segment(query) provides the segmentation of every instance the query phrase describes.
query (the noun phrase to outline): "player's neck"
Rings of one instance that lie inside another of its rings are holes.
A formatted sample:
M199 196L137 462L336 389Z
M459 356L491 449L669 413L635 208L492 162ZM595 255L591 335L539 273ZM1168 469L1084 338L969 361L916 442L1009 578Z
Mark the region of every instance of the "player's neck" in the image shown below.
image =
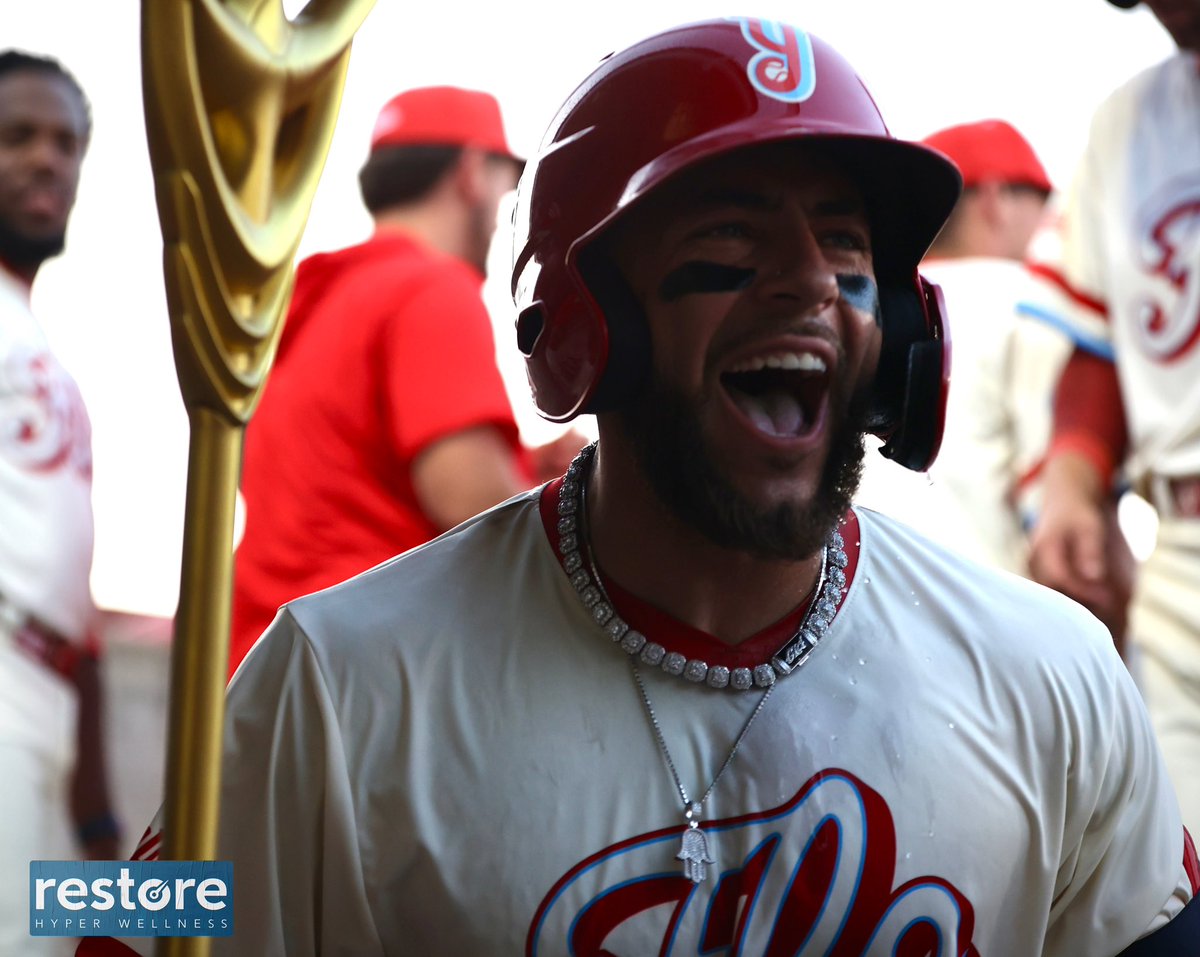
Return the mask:
M4 257L0 255L0 268L11 275L23 285L28 293L31 287L41 264L19 266L15 265Z
M433 250L462 259L467 259L466 237L467 231L465 213L452 199L439 195L421 202L381 211L374 215L376 234L404 234L412 236Z
M703 535L679 521L661 501L641 471L623 451L605 457L601 449L587 487L587 527L591 548L603 573L631 593L685 623L735 645L782 618L801 603L814 586L820 567L820 551L804 561L769 560L715 545Z

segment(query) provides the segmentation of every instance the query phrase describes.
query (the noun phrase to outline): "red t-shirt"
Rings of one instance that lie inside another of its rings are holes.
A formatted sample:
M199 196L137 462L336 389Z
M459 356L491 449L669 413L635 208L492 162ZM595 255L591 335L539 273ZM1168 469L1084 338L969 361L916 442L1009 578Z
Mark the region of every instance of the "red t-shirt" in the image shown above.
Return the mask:
M496 362L491 324L480 294L483 277L466 262L432 251L407 235L382 234L359 246L307 259L298 268L294 295L271 376L258 409L247 428L241 486L246 508L245 534L236 554L230 674L272 619L281 603L339 582L435 536L438 530L421 511L411 483L411 462L429 443L480 424L494 424L517 451L518 432Z

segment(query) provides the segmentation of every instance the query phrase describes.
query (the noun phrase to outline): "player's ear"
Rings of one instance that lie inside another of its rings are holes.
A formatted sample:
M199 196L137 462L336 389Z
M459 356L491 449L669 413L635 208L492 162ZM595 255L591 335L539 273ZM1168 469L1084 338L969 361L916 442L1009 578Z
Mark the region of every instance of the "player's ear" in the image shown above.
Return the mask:
M452 174L456 192L471 206L486 198L488 185L487 154L483 151L473 147L464 147L461 152L453 168Z
M998 180L985 180L972 187L976 209L987 224L994 229L1004 227L1008 219L1004 186Z

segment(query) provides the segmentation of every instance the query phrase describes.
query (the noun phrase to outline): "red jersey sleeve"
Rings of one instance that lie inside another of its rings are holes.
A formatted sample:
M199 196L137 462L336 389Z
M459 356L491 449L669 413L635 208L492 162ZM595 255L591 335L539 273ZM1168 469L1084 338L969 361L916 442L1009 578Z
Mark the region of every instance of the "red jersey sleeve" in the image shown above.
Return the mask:
M465 429L488 424L496 426L515 450L519 448L518 432L501 375L497 367L491 322L483 302L478 275L465 264L446 262L397 310L383 333L384 389L393 438L399 455L409 460L431 443Z

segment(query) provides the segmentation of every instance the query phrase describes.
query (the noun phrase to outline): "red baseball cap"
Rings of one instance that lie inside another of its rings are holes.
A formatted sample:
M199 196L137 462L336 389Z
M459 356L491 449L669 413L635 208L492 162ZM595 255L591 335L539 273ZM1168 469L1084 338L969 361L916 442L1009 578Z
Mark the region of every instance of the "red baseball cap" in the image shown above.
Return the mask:
M382 108L371 136L370 151L389 146L432 145L473 147L524 162L514 154L507 143L498 102L490 93L449 86L436 86L411 89L395 96Z
M1002 120L992 119L949 127L929 135L922 142L948 156L960 168L966 189L987 181L1030 186L1049 193L1053 188L1044 167L1029 143L1013 126Z

